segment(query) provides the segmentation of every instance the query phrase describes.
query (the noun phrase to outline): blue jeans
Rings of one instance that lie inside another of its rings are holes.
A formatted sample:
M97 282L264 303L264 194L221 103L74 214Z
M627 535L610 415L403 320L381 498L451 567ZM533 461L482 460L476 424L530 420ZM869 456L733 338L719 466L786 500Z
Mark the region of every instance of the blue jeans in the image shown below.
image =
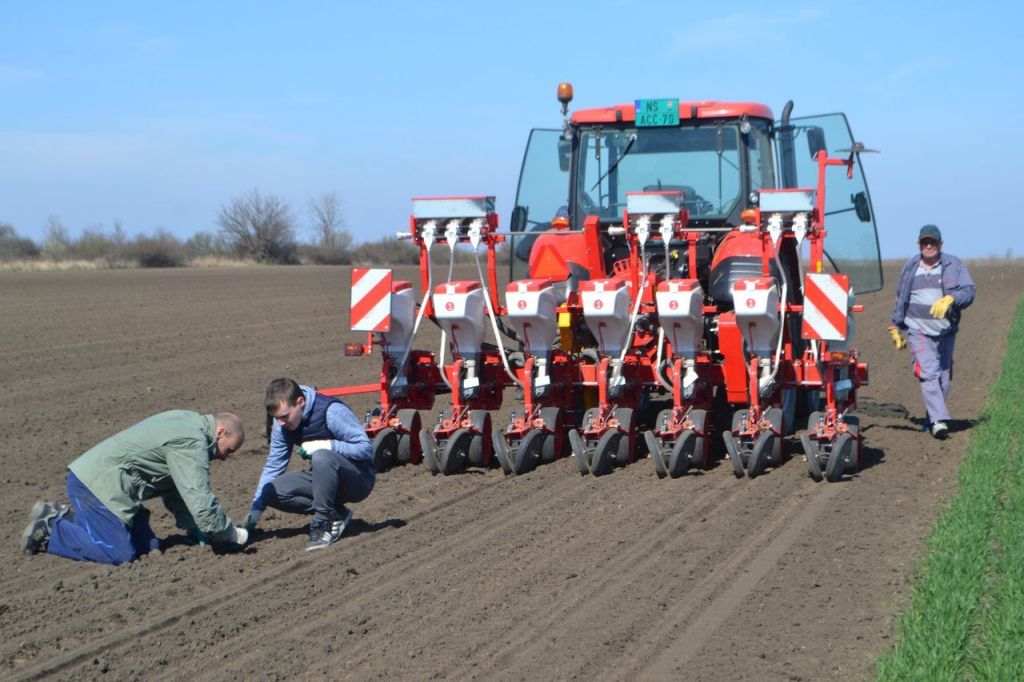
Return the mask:
M267 506L284 511L307 514L312 513L322 518L339 518L338 507L348 503L360 502L368 497L375 485L375 469L372 461L353 461L338 453L327 450L319 450L312 453L310 469L303 471L288 472L275 479L264 487L263 498Z
M47 552L75 560L117 565L132 561L140 555L159 548L159 543L148 523L149 512L145 510L136 515L130 527L110 511L92 493L73 473L69 471L66 486L69 499L75 511L74 519L60 518L54 524L48 543Z

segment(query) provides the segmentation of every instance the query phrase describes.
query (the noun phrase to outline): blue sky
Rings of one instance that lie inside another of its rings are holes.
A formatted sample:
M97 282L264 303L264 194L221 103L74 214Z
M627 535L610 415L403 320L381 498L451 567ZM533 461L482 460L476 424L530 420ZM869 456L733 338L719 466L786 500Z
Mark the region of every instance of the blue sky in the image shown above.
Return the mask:
M39 240L50 215L57 215L71 233L121 220L129 234L165 228L185 238L199 230L213 231L219 206L254 187L288 201L304 225L308 198L333 190L342 200L349 229L362 241L406 229L412 195L495 194L506 223L529 129L561 124L555 86L566 79L576 87L575 109L653 97L766 102L778 115L787 99L795 100L794 116L844 111L858 139L883 153L862 158L878 217L883 256L898 257L913 251L917 229L928 221L943 228L946 250L965 256L1024 255L1024 232L1014 209L1020 182L1022 86L1018 33L1024 14L1019 3L784 2L525 2L512 3L456 2L136 3L7 3L0 11L0 220Z

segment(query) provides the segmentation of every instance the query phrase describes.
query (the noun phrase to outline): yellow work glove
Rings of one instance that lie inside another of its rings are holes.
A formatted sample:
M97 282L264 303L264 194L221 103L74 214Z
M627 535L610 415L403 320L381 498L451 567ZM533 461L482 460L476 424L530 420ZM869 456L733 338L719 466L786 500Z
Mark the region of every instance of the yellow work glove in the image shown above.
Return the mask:
M905 339L901 336L900 331L896 326L889 326L888 330L891 336L895 349L900 350L906 347L907 343Z
M934 319L941 319L945 318L954 301L953 297L950 295L945 295L933 304L930 309L930 313Z

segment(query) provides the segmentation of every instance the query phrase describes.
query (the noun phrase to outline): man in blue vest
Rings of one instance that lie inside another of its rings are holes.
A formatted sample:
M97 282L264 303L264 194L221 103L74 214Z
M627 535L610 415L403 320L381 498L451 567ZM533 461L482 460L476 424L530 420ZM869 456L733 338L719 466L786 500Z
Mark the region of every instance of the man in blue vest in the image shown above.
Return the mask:
M267 387L265 405L269 416L274 420L268 457L259 481L246 523L246 528L254 529L267 506L289 512L313 515L309 528L307 552L328 547L340 538L352 515L346 504L364 500L372 490L376 479L371 444L360 422L346 405L336 398L321 394L288 378L278 378ZM297 447L300 455L310 460L310 469L286 473L292 450Z
M935 438L943 439L949 434L946 421L950 418L946 403L951 385L954 345L962 310L970 306L975 297L975 286L967 267L955 256L942 252L941 231L934 225L925 225L920 231L918 240L920 253L909 259L900 273L889 331L896 350L910 346L916 375L919 379L930 431ZM901 335L901 330L907 330L907 341Z

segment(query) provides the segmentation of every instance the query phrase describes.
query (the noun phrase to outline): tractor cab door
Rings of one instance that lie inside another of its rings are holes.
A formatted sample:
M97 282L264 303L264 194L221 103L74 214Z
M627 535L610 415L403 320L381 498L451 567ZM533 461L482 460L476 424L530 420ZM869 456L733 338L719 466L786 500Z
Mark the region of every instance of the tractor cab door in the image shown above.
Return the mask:
M826 177L826 194L824 222L827 233L824 246L827 259L837 271L850 276L852 289L858 294L881 290L883 286L880 252L874 213L859 155L854 154L853 178L848 180L844 166L828 166ZM780 188L800 187L811 188L817 187L818 167L815 157L819 149L825 149L829 157L847 158L854 148L854 139L844 114L839 113L812 117L792 118L786 127L776 121L776 157L779 161Z
M557 129L535 129L531 131L522 165L515 203L510 222L510 231L514 232L510 239L511 261L510 282L530 277L530 254L538 237L551 229L551 221L559 214L567 217L571 149L570 142L563 139L562 131Z

